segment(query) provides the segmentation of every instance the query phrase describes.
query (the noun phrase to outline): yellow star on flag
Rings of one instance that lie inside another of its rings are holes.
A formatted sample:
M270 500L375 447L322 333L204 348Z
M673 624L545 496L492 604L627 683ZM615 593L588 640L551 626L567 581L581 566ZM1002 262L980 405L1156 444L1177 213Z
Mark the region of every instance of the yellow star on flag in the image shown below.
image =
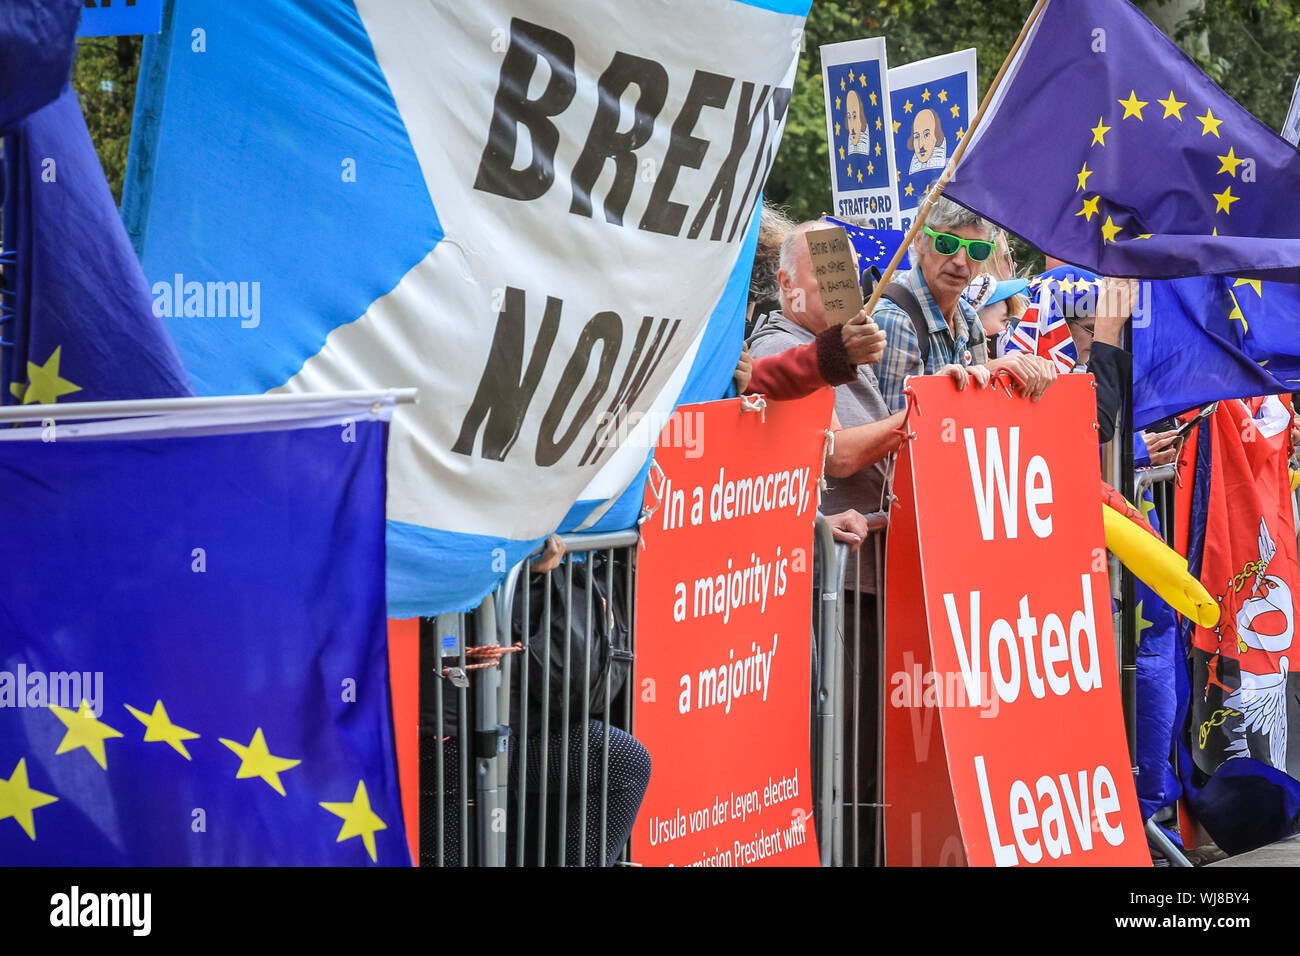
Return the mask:
M866 79L865 74L859 74L859 85L865 87L866 83Z
M837 96L835 100L835 109L838 110L841 108L841 102L842 104L841 98Z
M1228 316L1228 321L1241 321L1243 328L1243 334L1247 333L1249 328L1243 312L1234 292L1229 288L1229 293L1233 306Z
M1152 238L1152 234L1140 234L1135 238L1141 240L1146 240Z
M851 164L846 164L846 176L852 177L853 173L852 169Z
M1153 622L1146 620L1143 615L1143 602L1139 601L1137 607L1137 637L1136 642L1140 647L1144 631L1153 625Z
M1118 100L1119 104L1124 107L1124 114L1121 119L1135 117L1141 121L1143 121L1142 110L1148 103L1148 101L1141 101L1137 99L1135 91L1131 91L1130 96L1127 100Z
M104 743L106 739L124 736L121 732L103 723L95 717L92 709L87 701L83 700L79 710L75 712L55 705L50 705L50 710L66 725L67 730L56 751L56 756L83 747L89 752L102 769L107 769Z
M959 127L955 134L959 142L964 136L965 132L964 127Z
M1212 133L1218 138L1221 138L1218 128L1223 121L1214 117L1211 109L1207 107L1207 113L1203 116L1197 116L1203 127L1202 136Z
M841 132L841 125L837 122L835 125L835 134L838 138Z
M1234 281L1234 287L1239 287L1243 285L1247 285L1254 289L1257 295L1262 299L1262 282L1258 279L1253 279L1239 278Z
M1068 279L1059 279L1056 284L1059 290L1063 293L1068 294L1073 292L1075 286L1074 282Z
M20 758L8 781L0 777L0 820L12 817L33 842L35 837L33 810L57 801L56 797L30 788L24 758Z
M363 781L359 781L352 802L321 802L320 806L343 819L344 823L337 838L337 843L360 835L371 860L378 862L374 836L376 832L387 829L387 825L372 810Z
M880 156L882 147L879 142L877 142L874 148L875 155Z
M1099 196L1095 196L1090 199L1085 196L1081 210L1075 213L1075 216L1084 216L1086 221L1090 222L1093 215L1099 214Z
M1177 101L1172 90L1171 90L1167 99L1163 100L1156 100L1160 105L1164 107L1164 114L1162 118L1168 118L1172 116L1181 121L1181 109L1187 105L1186 102Z
M302 760L279 757L270 753L264 738L262 728L258 726L249 745L242 745L234 741L219 737L219 741L241 758L241 764L236 774L237 779L259 777L284 797L285 791L278 774L300 764Z
M938 95L939 101L942 103L946 103L948 96L946 90L941 89Z
M858 182L861 183L863 182L863 173L859 170L856 177Z
M1089 170L1085 161L1081 170L1077 175L1077 187L1076 191L1081 191L1086 190L1087 179L1096 171Z
M875 127L878 131L882 129L882 120L879 116L875 120Z
M1093 139L1090 145L1100 145L1105 146L1104 135L1112 129L1104 124L1104 117L1099 117L1099 121L1097 126L1090 131L1093 133Z
M1117 235L1122 231L1122 227L1114 224L1112 218L1108 216L1105 223L1100 227L1104 238L1104 242L1114 242Z
M960 116L960 110L961 108L959 104L954 104L951 108L951 114L954 119Z
M874 164L869 161L867 165L867 175L874 175Z
M840 84L840 88L842 92L846 89L846 85L844 79L841 79Z
M855 73L851 67L848 75L848 79L849 83L853 83L855 79Z
M839 159L844 160L846 156L846 152L844 147L839 147Z
M905 196L911 197L914 193L914 188L913 184L909 182L909 184L905 187L904 192Z
M27 365L29 383L22 397L22 404L39 403L43 404L54 403L63 395L82 390L81 387L60 377L61 346L55 348L47 362L41 367L29 361Z
M1221 193L1212 194L1216 201L1216 213L1221 212L1230 214L1230 208L1232 203L1239 201L1239 197L1232 196L1230 185Z
M1230 146L1229 151L1227 155L1216 155L1222 164L1216 174L1228 173L1236 179L1237 173L1237 167L1245 160L1235 156L1234 148Z
M896 182L901 180L901 170L896 170Z
M165 742L188 760L192 759L182 741L199 738L199 734L174 724L167 713L160 699L155 702L152 714L147 714L127 704L123 706L145 726L144 742Z
M910 114L913 110L913 105L910 100L906 100L904 106L904 113Z
M892 121L893 131L894 134L897 134L899 130L901 125L900 121Z
M928 102L931 97L931 93L927 87L923 92L921 98L923 102Z

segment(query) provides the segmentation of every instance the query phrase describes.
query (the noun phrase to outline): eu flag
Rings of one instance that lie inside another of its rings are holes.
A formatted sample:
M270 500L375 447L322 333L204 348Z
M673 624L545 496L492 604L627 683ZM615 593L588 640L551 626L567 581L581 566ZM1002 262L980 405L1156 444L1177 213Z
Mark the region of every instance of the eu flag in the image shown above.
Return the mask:
M1300 153L1229 97L1135 7L1119 0L1049 0L981 120L945 194L1018 234L1051 255L1109 276L1176 277L1203 274L1257 274L1271 270L1290 270L1273 278L1300 279L1300 227L1294 213L1300 202Z
M259 422L213 435L212 412L193 413L200 423L183 429L164 417L122 434L122 422L0 431L0 499L6 502L0 557L7 578L0 602L0 861L13 865L410 865L400 808L388 695L384 587L384 426L362 406L330 422Z
M858 258L859 273L875 266L882 272L905 238L905 233L899 230L870 230L827 215L824 220L829 224L844 227L852 247ZM905 251L897 267L902 270L911 268Z
M154 310L154 300L119 215L70 83L56 100L29 116L10 138L5 157L7 188L5 243L11 254L5 270L13 313L6 315L6 337L13 345L5 354L6 402L24 404L170 397L194 394L169 333ZM220 295L224 307L229 305L228 289L204 290L209 301Z
M1203 276L1144 283L1142 314L1135 313L1132 346L1134 357L1134 425L1141 429L1167 416L1216 400L1300 391L1300 285L1226 276Z
M68 79L76 49L76 34L83 7L81 0L7 0L0 7L0 132L7 132L13 124L53 100Z

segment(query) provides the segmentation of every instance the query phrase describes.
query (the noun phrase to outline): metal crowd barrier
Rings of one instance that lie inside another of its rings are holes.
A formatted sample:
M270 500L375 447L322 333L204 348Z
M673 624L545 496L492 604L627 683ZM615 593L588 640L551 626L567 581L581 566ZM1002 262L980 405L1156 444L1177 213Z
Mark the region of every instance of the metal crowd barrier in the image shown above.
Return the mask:
M474 611L422 621L422 667L442 675L423 682L421 765L421 865L442 866L602 865L610 830L611 730L631 735L635 671L630 669L621 688L613 688L614 661L635 668L634 614L636 530L608 534L563 536L567 554L556 570L531 576L528 569L535 555L511 569L501 587ZM858 736L843 719L851 713L855 728L861 718L861 670L854 675L845 707L843 579L850 562L848 548L835 542L827 522L818 517L814 545L814 594L811 653L813 811L822 866L845 865L845 821L853 847L859 837L861 800L879 803L879 794L862 795L856 785ZM599 613L595 586L583 586L594 563L613 612L627 628L626 649L605 646L603 703L592 708L590 659L570 657L583 643L573 638L575 621L588 636ZM869 542L882 562L884 515L875 515ZM563 621L563 658L552 661L551 629ZM845 763L854 767L854 785L844 793ZM530 714L529 699L556 702ZM628 865L628 846L622 845L614 864ZM852 849L846 855L856 866L860 856ZM855 648L862 639L855 622Z
M1170 463L1138 470L1135 479L1135 503L1140 508L1145 492L1150 489L1161 536L1170 547L1174 547L1176 539L1175 483L1177 476L1177 464ZM1177 812L1172 806L1159 811L1150 819L1145 821L1144 826L1150 844L1174 867L1189 867L1193 865L1161 829L1160 824L1177 827ZM1135 766L1134 771L1136 778L1138 770Z
M814 606L814 649L821 664L812 671L818 699L814 721L814 780L818 781L816 820L823 866L882 865L884 841L883 794L885 676L882 663L884 658L884 540L888 522L887 511L867 515L869 535L856 552L834 541L828 523L818 517ZM846 620L847 592L872 593L871 633L863 634L860 597L854 594L852 621ZM861 557L865 552L875 557L872 581L864 580ZM871 786L864 793L862 768L868 759L874 763ZM865 706L862 692L868 681L875 683L874 708ZM870 859L863 853L864 835L870 830ZM848 588L847 583L856 580L858 588Z
M443 672L444 678L425 681L423 712L434 714L424 734L421 765L421 864L434 866L585 865L604 863L609 824L611 729L632 734L632 674L621 688L611 686L616 664L631 666L634 655L634 561L638 532L632 530L606 534L563 536L566 553L558 569L530 576L531 556L511 569L501 587L470 614L454 614L423 622L422 666ZM606 615L602 707L592 709L591 658L596 649L574 635L575 620L584 624L581 635L592 636L596 615ZM530 714L531 657L540 669L539 714ZM552 629L563 617L563 660L552 661ZM614 647L615 621L625 626L627 648ZM592 579L591 567L603 557L603 567ZM581 687L570 686L575 663ZM470 753L473 757L474 785L469 787ZM455 716L454 734L447 725L448 710ZM534 606L536 589L542 591L540 611ZM551 686L555 667L559 668L558 684ZM603 582L604 593L597 607L597 592ZM617 854L626 863L626 845ZM529 625L537 617L540 631ZM576 647L582 661L572 659Z

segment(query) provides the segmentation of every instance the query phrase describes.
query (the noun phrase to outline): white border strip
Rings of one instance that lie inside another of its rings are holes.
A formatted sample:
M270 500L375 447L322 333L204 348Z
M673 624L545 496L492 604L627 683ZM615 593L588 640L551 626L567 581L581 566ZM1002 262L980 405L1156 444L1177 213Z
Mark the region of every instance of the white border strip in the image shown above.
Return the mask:
M417 400L417 388L402 388L375 391L359 390L313 393L289 393L72 403L60 404L0 406L0 422L35 422L64 419L91 420L158 415L181 412L256 410L273 414L277 405L306 410L304 406L335 403L415 404Z

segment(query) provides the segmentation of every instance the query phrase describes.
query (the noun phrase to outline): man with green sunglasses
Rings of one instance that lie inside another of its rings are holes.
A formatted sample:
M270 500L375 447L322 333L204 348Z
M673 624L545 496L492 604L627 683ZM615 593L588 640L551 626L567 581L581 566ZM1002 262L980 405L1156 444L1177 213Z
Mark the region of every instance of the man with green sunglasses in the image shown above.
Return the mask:
M891 411L901 411L905 407L904 384L909 375L934 374L947 365L986 366L991 373L1005 367L1025 382L1025 394L1036 400L1057 374L1052 362L1019 352L990 361L989 348L976 312L962 297L963 290L991 257L995 248L995 228L980 216L941 196L934 204L920 233L911 247L913 270L890 282L871 317L886 334L887 350L875 369L882 394Z

